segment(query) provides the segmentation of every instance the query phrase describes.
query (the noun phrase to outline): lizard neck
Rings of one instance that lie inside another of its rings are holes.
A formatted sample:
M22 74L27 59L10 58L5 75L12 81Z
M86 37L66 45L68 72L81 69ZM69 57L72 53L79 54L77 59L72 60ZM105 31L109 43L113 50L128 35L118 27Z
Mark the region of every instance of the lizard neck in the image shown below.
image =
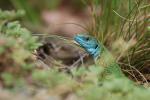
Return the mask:
M99 57L98 59L97 57L96 63L97 63L103 66L104 67L110 66L114 61L115 63L115 60L108 50L103 46L102 52L101 53Z
M120 66L118 65L113 57L109 51L103 46L103 49L101 53L100 58L99 57L96 61L96 65L101 65L99 66L105 67L105 72L108 74L112 74L116 77L124 77L124 75L122 71L121 70Z

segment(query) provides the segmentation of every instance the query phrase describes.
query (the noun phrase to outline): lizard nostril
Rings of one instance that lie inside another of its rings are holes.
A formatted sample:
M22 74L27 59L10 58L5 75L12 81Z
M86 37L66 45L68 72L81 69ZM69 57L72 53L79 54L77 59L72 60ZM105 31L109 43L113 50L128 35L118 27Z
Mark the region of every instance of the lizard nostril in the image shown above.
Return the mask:
M98 46L97 44L95 47L95 50Z

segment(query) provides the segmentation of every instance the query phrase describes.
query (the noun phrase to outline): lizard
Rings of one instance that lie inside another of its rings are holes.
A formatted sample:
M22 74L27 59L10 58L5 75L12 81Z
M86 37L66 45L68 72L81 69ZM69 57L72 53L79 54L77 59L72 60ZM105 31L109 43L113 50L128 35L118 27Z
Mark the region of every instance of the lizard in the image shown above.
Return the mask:
M85 50L88 54L92 56L94 60L96 65L104 67L104 75L113 75L114 77L118 77L118 78L122 77L126 77L125 76L120 67L117 63L112 55L104 45L94 37L89 35L82 34L78 34L73 37L75 38L73 38L76 43Z
M120 66L118 65L112 55L103 44L94 37L89 35L83 34L78 34L73 37L73 42L72 39L70 40L63 38L59 36L52 35L48 37L53 37L58 38L64 40L68 43L74 44L74 43L78 45L79 49L81 49L85 50L88 54L92 56L94 60L96 65L99 66L100 66L104 67L105 71L104 70L104 75L108 74L108 75L112 74L116 77L123 77L125 76L121 70Z

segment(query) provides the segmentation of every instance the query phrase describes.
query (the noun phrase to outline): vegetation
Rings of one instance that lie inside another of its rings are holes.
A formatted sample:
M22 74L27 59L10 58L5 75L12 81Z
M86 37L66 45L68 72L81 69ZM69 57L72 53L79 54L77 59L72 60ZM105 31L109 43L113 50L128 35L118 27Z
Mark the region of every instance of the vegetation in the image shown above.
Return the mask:
M103 68L92 65L87 68L81 65L79 68L71 68L71 74L58 71L55 67L51 70L43 69L39 69L36 63L34 52L38 47L42 45L37 36L33 36L31 31L24 27L27 27L34 31L37 26L33 28L32 25L37 25L41 28L40 23L42 23L39 17L40 13L27 4L28 2L21 0L9 0L11 5L23 10L13 11L4 11L0 10L0 89L0 99L15 99L21 98L37 100L37 99L42 100L52 99L59 100L101 100L147 100L150 98L149 79L146 75L149 75L150 59L150 39L149 12L150 8L148 0L129 0L125 1L121 0L90 0L81 2L77 2L74 4L80 4L82 10L83 9L88 6L90 6L92 13L92 25L88 25L84 28L92 35L96 37L105 44L116 58L118 62L127 76L134 81L133 85L129 80L122 78L117 79L112 76L108 77L108 80L103 80L102 76ZM48 9L52 9L59 5L59 0L51 4L55 5L47 5L48 0L44 0L41 8L37 3L36 7L41 10L42 7L47 7ZM101 8L100 13L96 12ZM30 0L33 2L35 0Z
M130 0L124 1L118 0L114 0L108 1L110 0L105 0L105 2L101 0L102 5L102 15L98 15L95 11L94 9L98 9L99 8L94 8L96 6L91 6L93 7L93 27L89 28L90 33L96 37L110 48L111 52L116 56L116 60L120 63L126 73L130 74L137 82L142 81L147 81L142 74L148 74L144 72L146 71L149 66L150 52L149 48L150 46L150 40L149 42L150 37L150 33L148 28L149 26L149 10L150 12L149 2L146 0ZM95 5L98 5L97 4L99 0L95 0Z

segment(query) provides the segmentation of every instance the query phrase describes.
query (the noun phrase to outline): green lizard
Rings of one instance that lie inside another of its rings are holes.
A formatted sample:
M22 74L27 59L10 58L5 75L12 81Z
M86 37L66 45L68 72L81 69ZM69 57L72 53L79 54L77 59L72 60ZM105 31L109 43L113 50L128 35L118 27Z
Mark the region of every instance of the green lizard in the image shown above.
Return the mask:
M104 45L103 45L98 41L97 40L97 39L91 36L82 34L76 34L78 35L74 36L74 39L77 43L78 44L88 52L94 59L96 63L96 65L99 65L105 67L104 70L105 68L104 74L108 74L107 75L111 74L115 76L116 77L125 77L122 71L121 70L120 66L118 65L113 57L110 52L106 49Z

